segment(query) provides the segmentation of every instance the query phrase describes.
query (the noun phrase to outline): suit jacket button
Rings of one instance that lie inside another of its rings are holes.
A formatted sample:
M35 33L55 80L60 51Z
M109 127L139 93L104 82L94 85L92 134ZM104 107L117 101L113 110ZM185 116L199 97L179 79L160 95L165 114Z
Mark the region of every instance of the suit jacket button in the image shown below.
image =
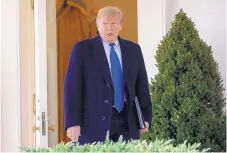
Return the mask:
M102 120L105 120L105 116L102 116Z
M108 100L104 100L105 103L108 103Z

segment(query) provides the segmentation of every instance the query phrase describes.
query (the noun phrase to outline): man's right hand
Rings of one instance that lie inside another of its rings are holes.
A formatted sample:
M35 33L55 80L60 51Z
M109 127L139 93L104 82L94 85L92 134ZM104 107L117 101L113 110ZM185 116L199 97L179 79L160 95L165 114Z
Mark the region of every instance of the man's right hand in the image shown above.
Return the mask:
M67 137L71 139L73 142L78 142L78 139L80 135L80 126L73 126L75 127L71 127L67 129Z

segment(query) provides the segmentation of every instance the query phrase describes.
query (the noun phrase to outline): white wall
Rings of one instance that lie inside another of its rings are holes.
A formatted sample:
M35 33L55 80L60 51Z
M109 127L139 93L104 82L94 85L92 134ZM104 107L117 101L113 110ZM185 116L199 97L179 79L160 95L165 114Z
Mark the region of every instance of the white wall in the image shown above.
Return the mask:
M148 74L149 79L154 76L158 72L155 66L156 61L154 57L156 53L157 47L163 37L162 37L169 29L176 13L182 8L187 14L193 20L196 25L196 27L199 31L200 36L207 44L212 46L213 50L213 55L216 60L219 64L219 69L222 76L224 85L226 86L226 4L225 0L138 0L138 42L141 46L143 53Z
M166 0L166 21L167 30L169 30L171 25L171 23L174 19L175 14L182 8L192 20L195 24L200 36L207 44L212 46L213 51L213 55L215 59L219 64L219 69L223 79L223 82L226 88L226 0L170 0L172 1Z
M166 31L166 26L165 28L166 23L165 16L165 0L139 0L137 1L138 7L138 43L140 44L143 54L147 71L148 75L149 83L152 77L158 72L156 65L155 67L156 61L154 55L156 54L156 50L159 43Z

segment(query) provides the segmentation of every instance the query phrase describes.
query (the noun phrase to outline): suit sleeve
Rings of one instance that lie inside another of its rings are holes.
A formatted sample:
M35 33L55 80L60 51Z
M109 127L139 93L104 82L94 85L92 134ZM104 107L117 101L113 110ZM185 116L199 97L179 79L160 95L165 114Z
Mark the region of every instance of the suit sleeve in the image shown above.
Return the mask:
M149 90L148 79L147 74L143 57L142 52L140 46L138 47L139 49L139 70L137 75L136 86L136 96L137 96L140 103L141 110L144 117L144 120L148 122L149 124L149 128L151 127L152 113L152 106L150 94Z
M82 98L83 70L83 62L82 51L79 44L77 44L73 46L69 60L68 66L65 77L64 82L64 94L63 98L64 108L64 122L65 130L66 130L70 127L76 126L80 126L82 121Z

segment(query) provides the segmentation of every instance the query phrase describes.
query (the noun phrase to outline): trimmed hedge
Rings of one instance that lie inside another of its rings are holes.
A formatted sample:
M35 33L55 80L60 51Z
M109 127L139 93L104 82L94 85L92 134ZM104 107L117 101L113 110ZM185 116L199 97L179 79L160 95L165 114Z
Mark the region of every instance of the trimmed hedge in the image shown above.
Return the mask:
M131 140L127 142L123 141L122 142L122 137L120 137L118 142L115 142L111 141L107 138L105 142L102 143L100 142L90 144L82 145L77 144L79 143L73 144L72 142L66 143L61 143L52 148L22 148L21 147L22 151L29 152L200 152L198 148L200 147L200 144L187 145L186 141L182 144L180 144L176 146L174 146L171 140L165 141L161 140L157 140L153 142L148 142L145 140ZM206 152L210 149L203 149L202 152Z

